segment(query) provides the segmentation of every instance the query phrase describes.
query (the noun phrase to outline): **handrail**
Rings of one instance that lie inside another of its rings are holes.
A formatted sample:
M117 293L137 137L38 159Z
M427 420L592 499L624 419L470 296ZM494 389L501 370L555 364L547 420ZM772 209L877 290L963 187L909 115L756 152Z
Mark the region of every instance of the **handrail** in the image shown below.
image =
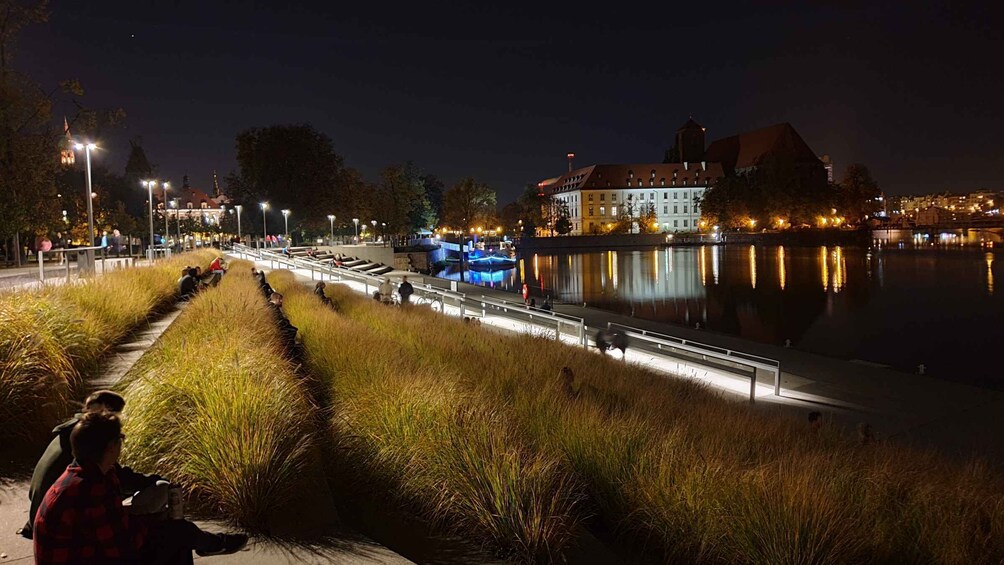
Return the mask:
M687 339L615 323L609 321L607 325L610 330L617 328L642 340L655 343L660 349L664 346L681 350L700 355L706 359L710 357L719 361L724 361L752 368L750 399L752 403L755 399L756 369L763 369L774 374L774 396L780 396L781 366L778 360L737 351Z

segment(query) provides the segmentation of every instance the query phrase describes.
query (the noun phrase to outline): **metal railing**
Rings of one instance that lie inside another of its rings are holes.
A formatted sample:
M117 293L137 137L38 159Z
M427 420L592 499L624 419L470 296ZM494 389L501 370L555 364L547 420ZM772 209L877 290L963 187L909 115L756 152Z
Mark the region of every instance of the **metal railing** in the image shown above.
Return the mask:
M781 367L778 360L610 322L607 328L620 330L633 339L650 347L647 351L666 357L733 373L750 378L750 402L755 401L757 370L774 374L775 395L780 396ZM439 311L445 313L447 306L458 308L460 317L492 315L530 324L554 331L555 339L560 340L563 335L571 337L581 346L588 347L588 327L583 318L527 306L523 303L491 298L484 295L473 297L461 292L437 288L427 284L414 285L416 297L433 305L439 303ZM250 257L269 262L271 268L302 269L310 272L312 280L344 281L351 280L364 285L364 292L369 295L371 285L374 290L384 281L384 277L299 257L290 257L282 254L235 244L231 251L243 257Z
M640 342L655 346L657 351L665 355L671 352L673 357L700 364L711 365L717 369L734 370L730 372L750 377L750 401L754 402L758 369L772 373L774 381L774 396L780 396L781 366L778 360L686 339L610 322L607 329L622 331L630 337Z

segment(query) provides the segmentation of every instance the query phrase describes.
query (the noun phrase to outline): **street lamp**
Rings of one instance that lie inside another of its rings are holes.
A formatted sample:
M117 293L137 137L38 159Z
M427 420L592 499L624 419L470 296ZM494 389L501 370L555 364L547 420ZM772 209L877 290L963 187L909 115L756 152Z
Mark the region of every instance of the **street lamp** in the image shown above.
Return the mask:
M260 205L262 211L263 217L263 235L264 243L263 247L267 247L267 228L266 211L268 208L268 202L261 202Z
M357 218L353 218L352 220L355 225L355 239L354 243L358 244L359 242L359 232L358 228L359 224L359 219Z
M157 181L152 180L145 180L140 183L148 189L148 203L149 219L150 241L148 255L151 262L154 258L154 252L153 248L154 244L153 211L152 204L152 190Z
M375 244L376 240L376 226L378 222L376 220L372 220L371 223L373 227L373 241Z
M86 158L86 181L87 199L88 221L88 232L90 241L88 247L93 246L94 242L93 201L91 166L91 160L90 155L92 150L96 149L96 145L93 143L82 144L77 142L74 146L76 150L84 150Z
M284 231L286 240L290 239L289 238L288 225L288 217L290 213L290 209L284 209L281 211L284 218L285 232Z
M180 230L180 199L176 198L171 200L172 207L176 209L176 218L177 238L179 246L179 252L184 252L184 245L181 239Z
M163 206L164 204L164 210L165 230L164 235L165 249L169 235L168 216L167 193L170 183L165 181L162 185L164 194Z
M333 243L333 223L336 217L337 216L333 215L330 214L326 217L329 219L330 227L330 231L329 244Z
M236 205L235 208L237 212L237 222L238 240L241 240L241 213L243 206L241 205Z

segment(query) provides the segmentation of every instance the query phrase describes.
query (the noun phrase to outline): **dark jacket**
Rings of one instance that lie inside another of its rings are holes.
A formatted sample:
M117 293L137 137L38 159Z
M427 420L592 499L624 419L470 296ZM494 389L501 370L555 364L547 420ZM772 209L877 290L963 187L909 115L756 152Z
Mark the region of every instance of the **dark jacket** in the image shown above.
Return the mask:
M401 297L406 302L408 299L414 292L412 284L406 281L399 284L399 293Z
M180 293L183 297L188 297L195 294L197 286L197 282L195 278L187 274L179 281Z
M54 437L35 466L29 486L29 497L30 503L28 525L33 523L39 507L46 493L73 460L70 435L74 426L77 422L77 416L53 428ZM155 484L159 480L165 480L158 475L146 475L135 471L128 467L118 465L116 473L124 496L130 496L137 492Z

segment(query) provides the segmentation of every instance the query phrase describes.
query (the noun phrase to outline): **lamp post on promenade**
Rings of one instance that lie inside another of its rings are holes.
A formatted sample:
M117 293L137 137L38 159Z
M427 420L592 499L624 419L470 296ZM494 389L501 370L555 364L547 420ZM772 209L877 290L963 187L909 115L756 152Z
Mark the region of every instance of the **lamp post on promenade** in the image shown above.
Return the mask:
M81 144L77 143L73 146L78 150L84 150L86 159L86 181L87 199L88 221L88 236L89 240L86 246L90 247L94 245L94 239L93 200L91 164L91 151L97 148L94 143Z
M281 211L284 218L284 236L286 240L286 244L288 245L289 236L288 227L288 217L291 212L289 209L284 209Z
M330 225L329 244L333 244L333 223L336 217L337 216L329 214L327 217L329 220Z
M263 217L263 248L267 248L267 228L266 211L268 208L268 203L263 201L260 205L262 211Z
M376 240L376 234L377 232L376 227L378 222L375 220L371 220L371 223L373 227L373 241L375 244Z
M176 220L177 238L179 246L179 251L182 252L184 251L184 245L181 239L180 228L180 200L177 198L171 200L172 206L176 211Z
M150 241L148 249L148 259L153 261L154 257L154 234L153 219L152 196L152 190L157 181L151 180L141 181L142 185L148 188L148 202Z
M164 198L163 202L164 208L164 212L165 228L164 237L165 249L167 245L167 239L169 236L168 213L168 205L167 192L169 188L170 182L163 182L162 186L164 194Z
M235 208L237 212L237 230L238 240L241 240L241 217L242 205L236 205Z
M358 229L359 223L359 219L357 218L353 218L352 220L355 225L355 238L354 243L358 244L359 242L359 233Z

